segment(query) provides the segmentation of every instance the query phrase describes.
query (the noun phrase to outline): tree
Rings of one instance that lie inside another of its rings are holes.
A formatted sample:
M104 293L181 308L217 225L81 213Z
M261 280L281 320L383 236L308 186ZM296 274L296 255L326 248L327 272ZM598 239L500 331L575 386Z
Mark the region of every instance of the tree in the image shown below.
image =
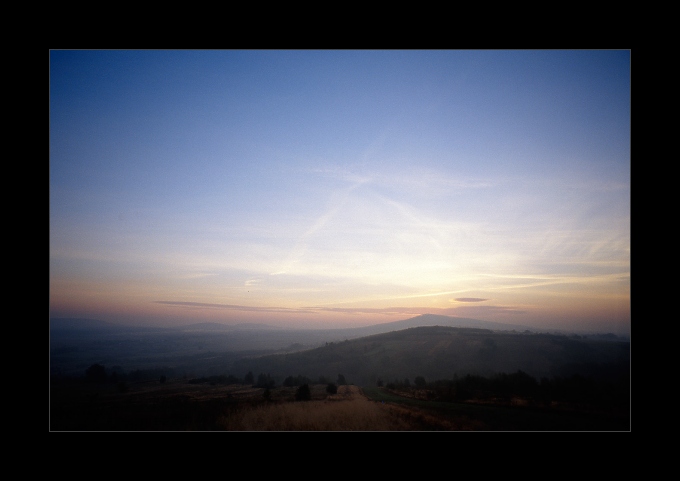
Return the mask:
M254 384L254 376L251 370L245 376L244 380L244 384Z
M329 383L327 386L326 391L327 393L332 394L336 394L338 390L337 386L333 383Z
M274 387L275 383L275 381L271 378L269 374L260 373L258 376L257 384L254 386L259 387L269 388Z
M297 390L295 396L295 400L298 401L307 401L311 400L311 392L308 384L302 384Z
M345 379L344 375L340 374L338 374L337 383L339 385L345 385L347 384Z
M287 387L299 386L303 384L307 384L312 383L312 380L307 377L302 375L298 375L297 377L289 376L284 380L283 385Z
M424 377L422 376L416 376L414 380L415 385L419 388L423 388L426 386L426 382Z

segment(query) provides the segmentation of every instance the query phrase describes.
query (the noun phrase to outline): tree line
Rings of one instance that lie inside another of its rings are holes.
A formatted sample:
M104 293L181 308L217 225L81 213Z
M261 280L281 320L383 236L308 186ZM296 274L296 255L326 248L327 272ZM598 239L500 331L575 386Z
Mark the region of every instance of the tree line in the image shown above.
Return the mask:
M425 396L430 400L457 402L472 400L484 400L509 401L515 396L531 401L537 405L548 405L553 402L564 402L591 406L606 409L626 408L630 402L630 379L624 376L611 380L607 380L576 374L551 378L544 377L539 380L518 369L516 373L499 373L489 377L470 374L460 377L456 376L452 379L442 379L427 383L422 375L415 378L412 386L408 379L394 381L386 384L386 388L397 391L417 390L426 390ZM378 379L378 386L382 386L382 380Z
M175 373L172 369L164 368L159 368L147 370L136 370L126 373L117 366L109 370L103 365L96 363L85 369L85 382L98 384L109 383L117 384L120 391L125 393L128 389L128 382L147 381L156 379L161 383L165 383L171 374L174 378ZM231 375L213 375L189 379L187 383L194 384L227 385L242 384L265 389L265 398L269 397L268 390L276 387L276 382L269 373L260 373L256 378L251 370L241 378ZM295 395L297 400L306 400L311 398L311 393L308 397L309 385L315 383L312 379L303 375L289 376L281 383L285 387L305 387ZM327 384L326 391L330 394L337 394L337 386L347 384L344 374L338 374L337 379L334 383L326 376L319 376L317 384Z

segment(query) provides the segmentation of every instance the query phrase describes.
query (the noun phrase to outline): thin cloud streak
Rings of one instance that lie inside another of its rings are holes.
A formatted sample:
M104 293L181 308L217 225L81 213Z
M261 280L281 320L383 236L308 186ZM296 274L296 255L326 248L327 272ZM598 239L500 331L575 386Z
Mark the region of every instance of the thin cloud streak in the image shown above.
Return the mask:
M320 311L356 315L360 314L409 315L415 316L425 314L433 314L446 315L455 317L459 315L463 307L451 307L447 308L427 307L396 307L374 308L351 308L329 307L321 307L317 308L309 308ZM475 312L479 313L481 308L488 313L522 314L526 311L510 307L500 306L474 306Z
M493 277L496 281L505 280L535 280L535 282L526 282L488 286L488 290L520 289L525 288L564 284L581 284L585 285L596 284L608 284L612 282L623 281L630 281L630 273L623 272L611 274L595 276L545 276L527 275L523 276L503 275L487 275L487 277Z
M295 313L310 313L314 312L313 310L296 308L274 307L265 307L222 304L179 301L153 301L153 303L185 308L208 309L218 309L244 311L258 312Z
M323 229L330 220L334 218L347 202L352 192L363 184L368 180L361 179L353 183L352 185L333 194L329 203L330 206L325 213L318 218L311 227L304 232L297 241L295 246L281 269L271 273L270 275L278 275L287 273L290 269L304 257L307 251L307 240L319 231Z
M308 314L325 312L332 313L340 313L352 315L367 314L398 315L408 315L435 314L448 315L455 316L459 308L455 307L446 308L428 307L411 307L395 306L379 308L359 307L344 307L310 306L299 308L271 307L263 307L223 304L193 302L181 301L154 301L154 303L183 308L237 310L238 311L292 313ZM513 313L523 312L515 309L501 306L483 306L486 311Z

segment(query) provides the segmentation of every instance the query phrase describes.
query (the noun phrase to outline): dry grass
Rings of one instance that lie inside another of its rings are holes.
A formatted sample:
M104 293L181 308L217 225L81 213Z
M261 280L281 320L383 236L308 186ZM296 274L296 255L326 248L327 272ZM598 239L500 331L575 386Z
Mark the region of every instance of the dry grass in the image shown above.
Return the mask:
M482 422L478 420L471 419L466 416L451 416L444 418L413 407L390 404L391 405L384 405L385 409L389 411L390 415L401 420L402 424L409 426L408 430L429 431L469 431L486 430L487 426Z
M400 416L395 416L390 407L369 400L362 395L356 386L340 386L338 394L321 401L294 402L265 405L246 409L227 417L223 417L217 422L222 429L233 431L374 431L413 430L414 426Z

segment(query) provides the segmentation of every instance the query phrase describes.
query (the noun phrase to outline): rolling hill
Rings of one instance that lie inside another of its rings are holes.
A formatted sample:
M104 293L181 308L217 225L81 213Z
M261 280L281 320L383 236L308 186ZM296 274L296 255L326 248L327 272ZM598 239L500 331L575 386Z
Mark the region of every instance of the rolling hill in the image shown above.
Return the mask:
M342 372L351 383L374 384L379 378L386 381L423 376L430 380L475 374L485 375L522 370L535 377L559 375L570 371L601 375L610 372L628 372L630 364L630 343L614 336L605 336L602 340L592 337L531 332L523 326L513 326L472 319L427 314L400 321L356 328L301 330L274 328L270 326L226 326L218 324L196 324L178 328L148 328L121 326L94 320L72 319L50 319L50 372L68 376L82 376L88 366L97 363L124 371L141 370L166 370L169 375L197 376L231 374L241 379L249 370L255 374L268 373L279 383L288 376L303 375L315 380L322 376L333 379Z
M343 373L348 382L360 385L375 385L378 379L386 381L413 379L417 376L424 376L427 380L448 379L469 374L488 376L498 373L510 373L521 370L536 378L578 374L589 377L614 378L629 376L630 360L630 342L613 342L585 339L580 336L503 332L486 329L440 326L415 327L338 342L331 342L322 347L298 352L243 359L236 361L230 370L237 374L248 372L269 374L280 382L284 377L302 375L314 380L322 376L332 379Z

